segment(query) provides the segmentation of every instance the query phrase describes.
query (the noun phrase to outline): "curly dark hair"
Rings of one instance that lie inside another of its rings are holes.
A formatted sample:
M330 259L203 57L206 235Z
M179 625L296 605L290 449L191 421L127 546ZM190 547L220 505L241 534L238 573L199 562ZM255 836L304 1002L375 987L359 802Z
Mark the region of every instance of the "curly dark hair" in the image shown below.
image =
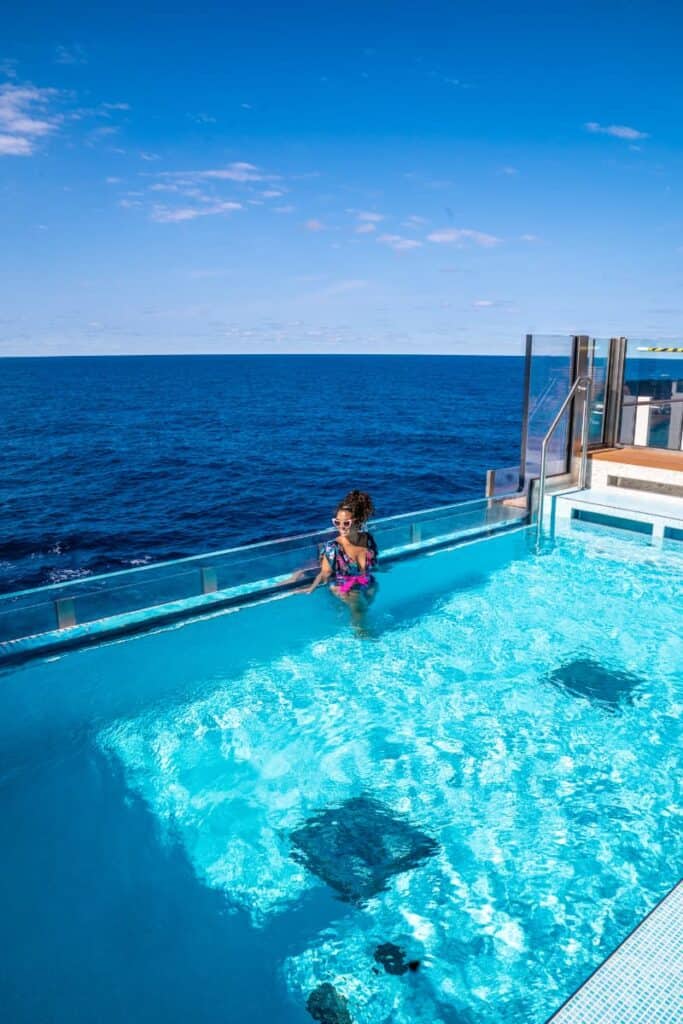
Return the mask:
M336 514L343 510L350 512L356 522L363 525L371 516L375 514L375 506L369 494L356 489L349 492L336 508Z

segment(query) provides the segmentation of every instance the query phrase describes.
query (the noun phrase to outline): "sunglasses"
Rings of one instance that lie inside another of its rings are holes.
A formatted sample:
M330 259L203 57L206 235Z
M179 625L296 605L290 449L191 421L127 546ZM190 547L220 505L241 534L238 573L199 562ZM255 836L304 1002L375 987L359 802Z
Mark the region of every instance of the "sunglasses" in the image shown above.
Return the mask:
M349 527L353 523L353 519L343 520L333 517L331 521L332 521L333 525L339 528L344 528Z

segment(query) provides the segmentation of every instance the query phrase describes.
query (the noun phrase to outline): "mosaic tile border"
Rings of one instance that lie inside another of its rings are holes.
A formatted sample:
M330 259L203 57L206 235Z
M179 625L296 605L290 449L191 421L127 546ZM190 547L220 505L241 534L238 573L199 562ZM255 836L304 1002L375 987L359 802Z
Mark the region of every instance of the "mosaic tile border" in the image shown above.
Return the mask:
M683 1021L683 880L677 884L609 957L549 1019L547 1024L672 1024Z

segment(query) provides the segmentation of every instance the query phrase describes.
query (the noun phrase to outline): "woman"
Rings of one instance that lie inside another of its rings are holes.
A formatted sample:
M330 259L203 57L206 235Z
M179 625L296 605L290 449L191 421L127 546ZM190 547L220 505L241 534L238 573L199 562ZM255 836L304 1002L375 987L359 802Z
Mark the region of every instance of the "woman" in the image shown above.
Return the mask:
M376 588L376 583L372 571L377 562L378 552L374 537L363 528L375 510L369 495L356 489L348 494L338 506L332 521L339 531L337 537L323 544L320 559L320 571L307 592L311 593L321 584L335 577L329 589L341 599L347 601L354 609L359 607L361 595L366 603L373 599Z

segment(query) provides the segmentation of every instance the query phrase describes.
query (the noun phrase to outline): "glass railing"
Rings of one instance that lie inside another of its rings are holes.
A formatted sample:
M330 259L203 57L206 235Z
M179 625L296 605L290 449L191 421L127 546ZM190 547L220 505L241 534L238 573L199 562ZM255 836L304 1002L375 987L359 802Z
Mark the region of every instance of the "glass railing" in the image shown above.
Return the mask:
M601 445L604 439L605 423L607 381L609 368L610 339L591 338L588 343L588 362L587 371L592 383L588 430L588 445Z
M90 577L0 596L0 659L99 634L125 630L202 611L217 605L237 604L303 586L317 573L322 544L332 536L334 531L321 531ZM526 516L525 509L503 499L486 498L374 521L371 528L380 550L380 569L401 558L524 523Z
M683 426L683 354L674 350L667 351L668 345L662 343L635 338L628 338L624 371L624 389L619 443L681 451Z
M621 444L679 451L683 450L683 393L668 400L631 395L624 395L623 400L619 440Z
M520 464L488 469L486 493L490 498L514 491L527 492L530 481L539 476L542 442L547 431L572 384L574 341L573 336L557 335L529 335L527 341L523 402ZM565 473L568 468L568 432L570 424L569 411L554 435L548 457L548 475Z
M572 384L573 364L573 340L571 336L557 335L534 335L532 339L532 349L529 374L528 414L525 445L524 477L527 481L539 475L543 438L567 395ZM567 414L553 436L548 453L548 475L566 473L568 466L568 433L570 422L570 410Z
M513 466L501 467L494 469L488 469L487 474L486 494L490 497L496 497L509 494L520 491L523 487L523 481L521 475L521 469L519 464Z
M681 451L683 444L683 354L656 350L667 348L655 342L629 338L626 350L623 393L619 440L623 444Z

